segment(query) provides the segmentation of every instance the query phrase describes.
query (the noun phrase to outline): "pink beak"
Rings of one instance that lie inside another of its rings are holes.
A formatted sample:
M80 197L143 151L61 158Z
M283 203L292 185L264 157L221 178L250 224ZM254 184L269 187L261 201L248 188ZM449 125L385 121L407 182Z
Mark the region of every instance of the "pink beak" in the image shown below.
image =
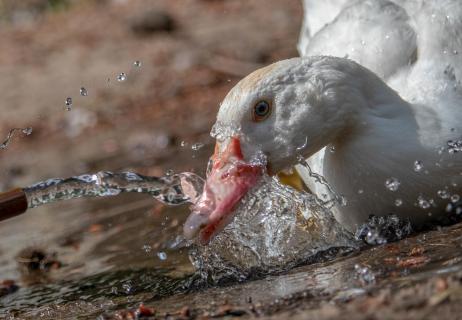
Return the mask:
M252 187L257 183L264 170L263 165L251 164L244 162L239 139L236 137L232 137L229 142L224 151L220 152L218 144L216 145L215 152L212 158L213 163L211 171L207 178L203 192L199 199L193 207L192 212L188 218L184 226L184 234L186 238L191 239L199 233L199 239L202 244L206 244L234 218L233 210L237 204L247 192Z

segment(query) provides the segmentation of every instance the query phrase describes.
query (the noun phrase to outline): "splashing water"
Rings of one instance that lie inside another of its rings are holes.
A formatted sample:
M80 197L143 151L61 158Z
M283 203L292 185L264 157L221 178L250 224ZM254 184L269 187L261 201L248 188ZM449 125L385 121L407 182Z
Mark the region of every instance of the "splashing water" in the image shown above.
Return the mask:
M280 184L277 179L265 175L259 184L246 195L236 209L236 218L208 246L191 246L190 255L194 265L205 279L216 281L232 278L243 279L253 275L255 271L267 273L281 271L310 260L321 252L327 252L332 249L356 249L360 244L337 222L331 213L315 195L298 192L291 188ZM177 205L196 201L202 191L204 182L202 178L192 173L173 174L162 177L150 177L130 172L115 173L109 172L100 172L93 174L86 174L65 179L52 179L38 183L24 189L30 208L57 201L83 197L114 196L124 192L134 192L145 193L168 205ZM167 259L166 253L158 251L157 255L160 260Z
M80 91L80 95L83 96L88 96L88 91L85 87L81 87L79 93Z
M260 183L248 192L236 209L236 218L206 246L195 246L191 252L191 260L203 277L215 282L219 282L225 279L242 280L259 273L277 272L311 260L319 254L334 249L350 249L358 248L359 244L335 219L333 215L316 196L306 193L301 193L289 187L280 184L278 180L265 175Z
M376 278L372 270L366 266L361 266L363 265L356 264L354 267L356 274L356 276L361 283L365 285L374 284L376 280Z
M385 182L385 187L389 190L393 192L396 192L398 189L401 183L400 182L397 178L391 177L392 178L388 178Z
M360 239L370 245L379 245L400 240L412 233L412 227L409 219L402 219L395 215L391 214L386 216L370 216L367 222L358 227L355 234L355 239Z
M347 199L343 196L335 192L332 187L323 176L317 173L313 172L313 171L308 163L305 158L301 155L297 159L299 164L306 168L308 173L310 177L314 178L316 183L318 183L326 187L329 192L333 198L333 200L327 201L322 201L322 205L327 206L325 207L330 208L332 207L336 204L341 204L339 205L345 206L347 202ZM320 199L317 200L321 201Z
M122 82L126 80L127 79L127 75L123 72L119 74L118 74L116 78L116 79L118 82Z
M462 151L462 140L451 140L447 141L447 149L450 154L452 154L457 153Z
M150 177L130 172L115 173L109 172L100 172L93 174L86 174L64 179L51 179L37 183L22 190L26 193L29 209L42 205L57 201L66 200L83 197L95 197L114 196L124 192L130 192L145 193L168 205L176 205L189 202L190 198L183 192L183 188L188 188L194 190L202 190L203 180L197 175L190 173L184 173L162 177ZM193 194L190 190L188 194Z
M414 171L417 172L421 172L423 170L424 166L423 167L423 162L419 160L416 160L414 163Z
M14 128L10 130L7 136L4 141L0 144L0 149L6 149L11 141L15 134L15 132L21 132L23 135L28 136L31 134L32 134L33 130L31 127L26 127L28 128Z
M336 221L330 209L337 203L343 206L346 202L343 196L337 194L322 176L313 172L303 157L298 161L309 170L311 176L319 183L325 185L333 199L325 202L312 194L297 191L290 187L281 184L278 180L264 173L257 185L250 189L240 201L234 211L234 218L207 246L195 245L190 252L191 261L202 277L214 283L230 280L242 280L264 274L283 271L302 263L317 261L321 259L332 258L333 253L350 251L359 247L360 243ZM237 135L241 136L239 127L218 122L212 128L211 136L220 142ZM266 158L261 154L256 154L249 163L266 163Z
M65 101L65 107L67 111L71 111L72 109L73 101L71 97L67 97Z
M240 132L240 127L236 125L232 124L225 124L219 121L217 121L213 126L210 135L218 141L223 141L230 137L234 136Z

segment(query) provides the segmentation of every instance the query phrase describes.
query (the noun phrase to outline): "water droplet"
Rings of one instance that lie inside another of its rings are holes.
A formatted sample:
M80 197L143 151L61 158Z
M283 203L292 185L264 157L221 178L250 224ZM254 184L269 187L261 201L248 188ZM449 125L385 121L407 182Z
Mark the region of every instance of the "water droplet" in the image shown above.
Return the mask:
M347 198L345 196L341 195L340 197L340 201L339 201L341 206L343 207L347 206L348 202Z
M331 153L335 153L335 146L331 146L329 149L329 150Z
M72 109L72 104L73 102L71 97L67 97L65 101L66 110L69 111Z
M181 141L180 146L183 147L187 146L189 144L185 141Z
M0 143L0 149L6 149L10 143L16 131L20 131L21 132L25 135L27 136L31 134L32 132L32 128L30 127L26 128L14 128L9 131L7 136L5 140L4 141Z
M204 145L203 143L194 143L191 147L192 150L196 151L202 148Z
M165 252L161 251L157 253L158 258L163 261L165 261L167 258L167 254Z
M144 244L142 248L146 253L150 253L152 251L152 247L150 245L146 244L145 245Z
M133 62L133 65L138 68L141 67L142 64L141 61L137 60Z
M363 194L364 192L364 190L363 189L359 189L358 192L358 194Z
M375 276L373 272L367 267L364 266L364 267L358 264L355 264L354 269L355 267L355 271L361 282L366 285L375 283Z
M32 127L28 127L26 128L25 128L21 130L23 134L25 134L27 136L31 134L32 134L33 130L33 128Z
M80 90L80 95L83 96L88 96L88 92L86 88L85 87L81 87Z
M451 154L457 153L462 151L462 140L450 140L448 141L447 142L448 152Z
M126 294L128 294L132 293L133 289L132 285L130 281L128 281L122 285L122 287Z
M443 199L448 199L450 197L450 193L446 190L438 190L437 193L438 196Z
M127 78L126 74L123 72L116 76L117 81L122 82L126 80Z
M422 171L422 170L424 166L423 167L423 162L419 160L416 160L414 163L414 170L415 172L419 172Z
M305 136L305 138L302 144L301 144L297 147L296 148L297 152L298 151L304 150L307 146L308 142L308 137Z
M398 199L395 200L395 205L396 207L400 207L403 203L403 200L398 198Z
M226 124L219 121L217 121L213 126L210 135L218 141L223 141L230 137L237 135L238 135L241 129L240 126L237 126L233 124Z
M385 185L387 189L393 192L397 191L400 185L399 179L392 177L390 178L389 178L385 181Z
M455 203L459 201L460 200L460 196L457 194L452 194L450 198L451 202Z
M427 209L430 208L431 205L429 201L425 199L421 196L419 196L417 200L419 201L417 203L419 207L423 209Z

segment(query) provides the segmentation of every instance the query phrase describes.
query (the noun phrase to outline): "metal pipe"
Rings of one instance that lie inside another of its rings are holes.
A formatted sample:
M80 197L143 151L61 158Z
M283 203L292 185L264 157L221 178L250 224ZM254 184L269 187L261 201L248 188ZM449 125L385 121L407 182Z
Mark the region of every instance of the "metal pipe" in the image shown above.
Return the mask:
M18 188L0 194L0 221L6 220L13 217L21 214L27 211L28 207L28 201L25 193L22 189Z

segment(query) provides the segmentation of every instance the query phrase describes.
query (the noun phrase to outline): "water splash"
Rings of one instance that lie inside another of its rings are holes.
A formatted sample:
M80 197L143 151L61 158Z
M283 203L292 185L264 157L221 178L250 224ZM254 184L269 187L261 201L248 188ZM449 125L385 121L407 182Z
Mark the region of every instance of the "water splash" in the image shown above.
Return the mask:
M419 160L416 160L414 163L414 171L417 172L421 172L423 170L424 166L423 167L423 162Z
M88 96L88 91L85 87L81 87L79 93L80 91L80 95L83 96Z
M201 149L203 147L204 147L205 144L201 143L197 142L199 143L194 143L191 147L192 150L197 151Z
M389 190L393 192L396 192L398 189L401 183L400 182L397 178L391 177L392 178L388 178L385 182L385 187Z
M26 127L28 128L14 128L10 130L7 136L4 141L0 144L0 149L6 149L10 143L16 132L21 132L23 135L28 136L31 134L32 134L33 130L31 127Z
M65 101L65 106L67 111L71 111L73 103L73 101L71 97L67 97Z
M243 280L258 273L278 272L308 261L321 253L337 248L357 248L359 244L350 233L343 228L335 219L332 213L314 195L298 191L283 185L275 178L264 176L261 182L246 195L238 205L235 219L206 246L195 246L191 253L191 260L203 277L215 282L219 282L225 279Z
M116 78L117 81L120 82L124 82L127 78L127 77L126 73L122 72L123 73L118 74Z
M403 219L396 215L391 214L386 216L370 216L367 222L359 226L355 234L355 238L363 241L370 245L379 245L400 240L412 233L412 227L409 219Z
M376 280L375 274L373 272L369 267L358 264L355 264L354 268L356 273L356 276L360 282L364 285L367 285L374 284Z
M189 202L190 198L183 192L183 188L189 188L193 190L202 190L203 184L203 179L193 173L184 173L161 177L150 177L130 172L114 173L105 171L92 174L86 174L64 179L51 179L37 183L24 189L28 202L29 209L53 202L83 197L97 197L114 196L124 192L135 192L148 194L160 201L169 205L177 205Z
M462 151L462 140L458 139L460 140L451 140L447 141L447 149L450 154L452 154L457 153Z
M226 124L220 121L217 121L213 126L210 135L218 141L223 141L227 139L240 133L240 128L238 125L232 124Z
M332 187L323 176L317 173L313 172L313 171L303 155L299 155L297 159L299 165L303 166L307 171L310 177L314 179L316 183L318 183L326 187L333 199L328 201L323 201L319 198L320 203L328 208L330 208L337 204L344 206L346 205L347 199L343 196L335 192Z

